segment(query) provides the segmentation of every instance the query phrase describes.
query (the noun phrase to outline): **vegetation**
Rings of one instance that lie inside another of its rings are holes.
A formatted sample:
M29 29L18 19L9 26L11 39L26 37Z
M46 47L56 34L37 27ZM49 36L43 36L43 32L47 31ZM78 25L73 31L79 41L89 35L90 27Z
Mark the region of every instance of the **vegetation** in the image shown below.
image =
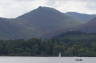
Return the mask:
M96 55L96 41L95 37L96 39L96 34L82 33L78 33L74 32L76 33L71 32L71 33L69 32L67 33L66 33L52 39L47 40L34 38L27 40L19 39L21 40L0 40L0 56L58 56L59 52L61 52L62 56L85 56L92 57L90 56L95 57Z

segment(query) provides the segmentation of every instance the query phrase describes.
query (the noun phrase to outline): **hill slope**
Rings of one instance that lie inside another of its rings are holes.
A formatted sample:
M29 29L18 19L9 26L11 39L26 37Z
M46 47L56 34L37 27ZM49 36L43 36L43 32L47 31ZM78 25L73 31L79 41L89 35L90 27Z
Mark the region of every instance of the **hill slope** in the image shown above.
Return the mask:
M79 31L90 33L96 33L96 18L95 18L91 20L87 23L82 25L79 29Z
M17 18L16 21L18 21L19 24L19 22L22 23L25 27L26 25L28 31L27 31L26 30L26 34L29 30L32 31L30 34L32 34L32 32L36 35L35 36L37 35L41 37L41 35L44 37L49 35L49 36L53 34L53 36L55 32L55 34L60 33L66 31L69 29L74 27L80 24L80 22L74 18L67 15L56 10L56 9L45 7L40 7L32 11Z
M92 19L96 17L96 15L86 14L73 12L67 12L66 14L74 17L79 20L81 21L79 22L86 23Z
M21 38L28 39L34 37L39 38L37 37L42 38L47 38L58 34L62 32L66 31L79 25L80 25L80 22L74 18L58 11L56 9L45 7L40 7L30 12L18 17L15 19L8 19L8 21L4 20L5 19L1 20L0 19L1 24L0 22L0 39L23 39Z

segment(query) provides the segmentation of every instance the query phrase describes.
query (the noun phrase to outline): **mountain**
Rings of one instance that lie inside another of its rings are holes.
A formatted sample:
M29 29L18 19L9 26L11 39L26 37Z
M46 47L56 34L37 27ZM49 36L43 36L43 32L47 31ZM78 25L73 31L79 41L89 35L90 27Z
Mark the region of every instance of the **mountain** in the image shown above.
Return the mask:
M24 36L27 32L27 36L29 34L31 38L33 36L38 37L36 36L44 37L48 37L49 35L49 37L53 35L55 35L62 32L69 30L69 29L74 27L81 24L80 23L80 22L74 18L58 11L55 9L47 7L40 7L30 12L18 17L17 19L16 17L16 21L19 23L22 23L24 27L25 25L27 30L26 29L25 34L23 34Z
M92 33L96 33L96 18L95 18L91 20L87 23L80 26L78 30L83 32Z
M96 17L95 13L94 15L88 14L79 13L73 12L67 12L66 14L76 18L77 19L81 21L79 22L86 23L92 19Z
M46 38L44 37L48 38L52 36L56 35L60 33L71 29L75 27L76 27L81 24L78 20L71 16L70 16L58 11L58 10L52 8L46 7L40 7L32 11L30 11L30 12L18 17L15 19L5 19L1 18L0 21L0 39L27 39L35 37L38 38Z
M0 19L0 39L16 39L14 38L19 37L19 32L21 29L22 28L13 22L14 19L1 18Z

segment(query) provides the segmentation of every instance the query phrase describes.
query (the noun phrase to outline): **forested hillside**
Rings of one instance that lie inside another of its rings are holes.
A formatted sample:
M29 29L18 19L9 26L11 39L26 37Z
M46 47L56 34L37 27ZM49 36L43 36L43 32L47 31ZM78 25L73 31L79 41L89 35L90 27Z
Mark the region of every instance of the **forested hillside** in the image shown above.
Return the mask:
M90 57L92 56L96 56L96 41L95 37L96 39L96 34L92 34L77 32L79 33L67 32L69 33L62 34L62 37L61 35L52 39L46 40L34 38L27 40L22 40L24 39L18 40L0 40L0 55L3 56L58 56L59 52L61 52L62 56L86 56Z

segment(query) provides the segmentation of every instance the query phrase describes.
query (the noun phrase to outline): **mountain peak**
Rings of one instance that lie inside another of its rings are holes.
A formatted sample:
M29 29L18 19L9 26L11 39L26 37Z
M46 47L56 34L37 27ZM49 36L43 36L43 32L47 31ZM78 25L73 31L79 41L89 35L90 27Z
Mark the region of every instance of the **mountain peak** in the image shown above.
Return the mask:
M47 7L39 6L38 9L49 8Z
M16 18L28 17L31 18L34 14L34 16L43 15L47 16L48 15L52 15L50 16L55 15L60 14L58 15L62 14L60 15L64 14L59 11L53 8L40 6L40 7L37 8L31 11L30 12Z
M53 8L48 7L40 6L36 9L55 9Z
M48 11L49 12L50 11L59 12L59 11L53 8L40 6L41 7L39 7L36 9L34 10L43 11Z

